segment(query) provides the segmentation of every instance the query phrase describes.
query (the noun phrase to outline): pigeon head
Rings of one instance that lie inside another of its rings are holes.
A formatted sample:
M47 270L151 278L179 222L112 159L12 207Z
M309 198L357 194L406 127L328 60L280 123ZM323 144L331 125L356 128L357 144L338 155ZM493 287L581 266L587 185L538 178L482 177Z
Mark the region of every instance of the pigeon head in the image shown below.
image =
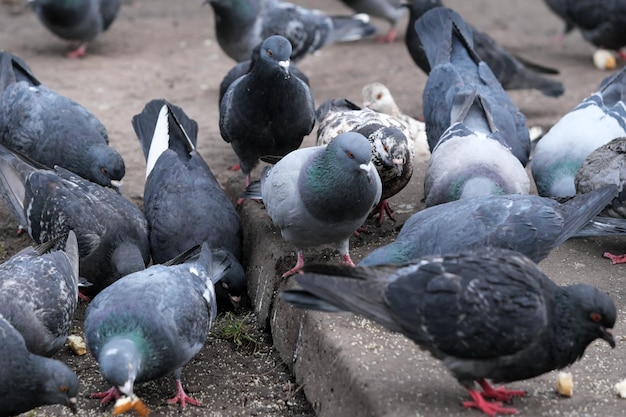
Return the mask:
M275 35L267 38L262 44L260 50L260 59L264 61L276 63L285 74L289 75L290 58L292 51L292 45L287 39L279 35Z
M218 283L215 284L215 292L220 306L224 306L225 302L230 304L232 309L237 312L241 307L242 297L246 295L247 291L247 278L243 267L231 254L230 256L232 257L230 266Z
M130 397L134 395L133 390L134 384L140 372L142 364L141 358L142 354L135 341L125 337L118 336L111 339L100 349L98 360L101 372L104 378L110 383L115 386L124 394Z
M90 156L89 160L96 162L89 167L90 173L90 180L104 186L112 186L116 187L121 181L125 174L125 164L120 154L112 148L104 144L100 144L91 147L89 150Z
M371 136L373 151L373 156L376 165L378 161L384 170L393 170L397 176L401 176L404 168L405 161L410 160L410 152L407 138L399 129L392 127L382 127Z
M388 88L381 83L376 82L366 85L362 90L363 106L371 109L377 112L388 114L393 114L397 108L397 106Z
M46 379L43 388L41 395L42 404L59 404L67 406L76 414L77 408L77 398L79 386L79 382L77 376L64 363L54 360L46 359L46 367L51 378Z
M327 153L333 159L337 161L342 167L354 171L362 171L366 173L369 179L370 173L370 163L372 155L372 148L370 142L361 134L354 132L348 132L339 135L328 144Z

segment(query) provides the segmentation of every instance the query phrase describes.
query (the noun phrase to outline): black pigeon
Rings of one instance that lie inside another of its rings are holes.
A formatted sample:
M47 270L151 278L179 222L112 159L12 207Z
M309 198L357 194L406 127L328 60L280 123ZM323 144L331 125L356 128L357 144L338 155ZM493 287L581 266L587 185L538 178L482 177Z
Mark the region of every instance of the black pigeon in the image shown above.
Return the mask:
M525 395L525 391L511 391L490 386L489 379L497 383L527 379L570 365L582 357L587 346L599 337L615 348L615 341L611 331L616 322L616 308L609 296L596 288L585 284L560 286L551 281L530 259L515 251L486 247L474 250L422 258L408 265L348 268L326 265L305 267L305 274L294 277L302 289L283 291L281 297L298 307L326 311L350 311L368 318L395 332L400 332L441 361L457 380L466 388L472 399L463 403L464 407L477 408L488 415L517 413L514 408L503 407L501 401L508 402L512 397ZM482 393L476 389L475 382L483 388ZM498 402L487 402L485 398L493 398Z
M36 14L45 27L60 38L70 41L74 49L68 53L68 57L73 58L84 57L86 53L87 43L92 41L109 28L116 18L123 0L30 0Z
M564 93L564 87L560 82L546 78L542 74L558 74L558 71L528 61L512 54L506 50L487 34L478 30L474 27L470 27L475 51L481 60L485 61L505 90L526 89L536 89L548 96L559 97ZM415 24L421 16L431 9L438 7L443 7L442 0L411 0L407 5L410 10L410 17L405 36L405 44L414 62L426 73L430 73L431 67L425 53L420 37L415 29Z
M125 173L124 161L118 152L108 146L108 136L105 128L93 114L76 102L60 95L43 85L33 76L31 70L23 66L23 61L7 52L0 52L0 144L17 151L51 168L57 164L89 180L104 186L117 186Z
M351 16L330 16L320 10L314 10L277 0L206 0L212 7L215 14L215 26L218 43L225 53L238 62L248 60L253 49L271 35L283 35L291 44L293 48L290 52L291 59L295 62L327 45L338 42L355 41L373 34L377 28L369 23L369 16L362 14Z
M230 266L226 257L219 262L213 262L208 244L203 244L198 262L173 265L154 265L147 269L124 277L104 290L93 299L86 310L85 321L85 336L88 347L99 364L102 375L114 387L103 393L91 394L95 398L102 398L103 405L119 398L121 393L129 397L127 402L118 401L113 414L118 414L130 408L147 411L147 407L134 394L134 385L173 374L176 380L177 394L167 403L180 403L182 408L189 404L200 405L186 394L181 383L181 370L201 349L217 312L213 285Z
M40 169L0 145L0 195L21 225L25 226L35 242L40 243L68 233L72 229L77 235L80 259L80 275L92 284L88 289L89 294L94 294L126 274L144 269L150 258L147 223L143 213L131 202L115 191L86 180L58 166L54 170Z
M232 255L233 270L240 273L231 273L224 277L216 287L218 292L238 305L238 300L246 291L246 278L241 265L243 232L239 216L205 161L196 149L198 126L196 122L188 117L182 109L161 99L148 102L140 114L134 116L132 123L143 150L147 163L144 196L144 210L148 224L152 260L156 263L164 263L195 246L207 242L211 249L223 249Z
M530 147L530 139L525 117L507 95L489 67L476 53L473 48L472 33L471 27L453 10L437 6L427 12L415 23L415 28L423 43L424 49L432 69L426 83L423 95L423 108L427 137L431 152L437 144L444 132L455 118L453 113L456 95L473 93L479 95L484 102L488 102L491 115L491 130L498 130L502 132L501 138L504 144L520 161L525 166L529 159Z
M28 350L35 354L50 357L63 346L69 333L78 299L79 267L78 245L74 232L70 231L63 251L52 249L57 240L52 240L36 247L29 247L16 254L0 266L0 314L12 324L23 336Z
M374 250L360 262L361 266L392 264L400 264L413 261L421 257L441 253L449 253L486 246L492 246L515 250L529 257L535 262L545 259L552 250L579 231L611 201L617 192L617 187L612 184L586 194L582 194L562 204L552 199L530 195L515 194L498 196L494 195L450 202L427 208L412 215L405 223L395 241ZM603 233L593 233L597 236Z
M311 90L300 78L291 75L290 68L291 45L283 36L271 36L263 42L258 60L248 74L241 77L231 84L221 101L219 127L223 139L231 144L240 161L241 170L246 177L246 185L250 184L250 172L258 163L260 157L266 155L283 156L299 147L304 137L312 131L315 121L315 107Z
M78 378L68 366L57 360L44 357L29 352L22 336L7 320L0 315L0 395L0 417L14 416L40 406L56 404L60 404L69 407L75 414L77 407L77 398L79 386Z

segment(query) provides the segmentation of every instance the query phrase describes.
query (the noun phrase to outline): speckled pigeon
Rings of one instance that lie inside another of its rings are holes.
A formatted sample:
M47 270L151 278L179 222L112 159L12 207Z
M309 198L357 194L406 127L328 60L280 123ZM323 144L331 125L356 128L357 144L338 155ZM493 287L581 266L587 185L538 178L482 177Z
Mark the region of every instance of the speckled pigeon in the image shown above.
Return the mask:
M246 277L239 262L242 255L242 227L238 214L202 157L196 149L198 127L196 122L188 117L181 108L159 98L147 103L141 113L133 117L132 123L143 150L147 163L144 196L144 210L148 224L152 260L156 263L163 263L183 252L206 241L211 249L222 248L233 255L232 262L238 265L237 269L242 274L229 274L216 287L217 291L227 299L235 300L246 293Z
M89 180L104 186L118 186L125 173L125 164L120 154L108 145L108 136L105 128L93 114L76 102L60 95L37 81L28 68L24 69L22 60L6 52L0 52L0 144L15 150L51 168L57 164Z
M538 194L544 196L563 197L575 195L575 176L587 156L596 149L616 138L626 136L626 68L607 77L602 83L599 90L583 100L580 104L558 121L538 142L535 149L531 166L532 173L537 187Z
M60 404L68 407L76 413L79 384L78 378L70 368L60 361L37 355L29 352L22 336L7 320L0 315L0 417L14 416L40 406L55 404Z
M470 26L474 48L481 60L485 61L505 90L528 89L535 89L550 97L560 97L564 91L562 83L543 76L558 74L558 70L548 68L511 54L487 34ZM415 24L423 14L436 7L443 7L442 0L410 0L407 6L411 12L405 36L405 44L413 60L425 73L429 73L432 66L427 57L419 35L415 29Z
M341 0L345 5L351 8L358 13L363 13L386 20L390 26L387 34L379 38L379 42L392 42L396 39L397 33L396 26L398 22L403 16L405 11L401 6L401 1L397 0Z
M495 195L455 201L424 209L412 215L405 223L395 241L376 249L366 256L359 264L364 266L390 264L399 264L412 261L423 256L441 253L448 253L488 246L493 246L519 251L536 262L542 261L556 247L579 231L611 201L617 192L617 186L606 186L586 194L581 194L562 204L552 199L531 195Z
M189 397L182 388L181 377L182 367L190 361L201 349L217 313L214 284L229 267L226 257L220 262L213 262L210 249L205 242L197 262L174 265L154 265L143 271L125 276L98 294L88 306L85 317L85 337L89 349L99 364L102 377L114 387L105 392L91 395L95 398L102 398L103 406L125 394L130 401L118 401L114 409L114 415L124 411L128 407L147 411L145 404L134 395L134 385L173 374L176 380L177 394L167 403L180 403L182 408L188 404L199 405L199 402Z
M324 245L335 244L348 265L354 265L349 254L349 238L363 223L370 212L380 200L382 188L379 176L371 160L371 145L365 137L355 132L347 132L336 137L326 146L319 146L300 149L290 153L273 166L267 167L259 182L252 183L248 188L246 193L248 197L261 198L273 223L279 228L284 239L296 246L297 252L297 262L295 267L282 275L286 277L299 271L304 264L303 249Z
M408 128L396 119L383 113L378 113L367 108L363 109L346 99L332 99L325 102L318 108L316 115L318 122L317 145L326 145L341 133L353 131L361 134L369 140L372 148L372 160L381 179L382 185L382 194L380 202L374 212L379 214L378 225L383 224L385 213L393 220L392 210L386 200L400 192L408 183L412 175L415 162L415 140Z
M219 127L223 139L230 143L239 159L241 169L246 178L246 185L250 184L250 172L258 163L260 157L266 155L283 156L299 147L304 137L312 131L315 121L315 107L312 92L300 78L292 76L289 68L291 49L290 43L283 36L271 36L263 42L258 60L249 73L239 78L231 84L221 101Z
M482 101L487 103L491 114L490 131L500 130L504 147L508 147L524 166L528 162L530 150L530 139L525 117L512 102L486 63L482 61L473 49L472 32L471 28L454 10L438 7L427 11L416 23L416 30L420 37L432 69L424 89L423 98L423 109L429 146L432 151L445 131L454 121L455 96L475 94L480 96Z
M224 52L233 59L239 62L249 59L253 48L272 35L281 35L288 39L293 48L290 52L291 59L295 62L327 45L338 42L354 41L373 34L377 28L369 23L369 16L362 14L351 16L330 16L321 11L310 9L286 2L277 0L206 0L212 7L215 14L215 26L218 43Z
M294 278L302 289L283 291L281 297L299 307L327 311L350 311L368 318L395 332L403 334L440 361L470 394L471 401L462 402L464 407L476 408L491 416L517 413L516 409L501 405L514 397L526 395L524 391L513 391L500 387L492 387L487 380L497 383L528 379L572 364L582 357L587 346L597 339L604 339L612 348L616 345L612 330L616 320L616 308L610 297L596 288L585 284L560 286L553 282L526 256L506 249L485 247L469 251L424 257L408 265L346 268L334 265L305 266L305 274ZM476 389L475 382L482 388L482 392ZM488 398L497 400L489 403Z
M92 41L109 28L116 18L121 6L122 0L29 0L36 14L45 27L57 36L71 42L73 49L66 55L71 58L85 57L87 44Z
M70 229L76 233L80 258L80 275L92 284L86 291L93 295L122 276L143 269L150 259L147 224L145 217L137 206L112 189L90 182L58 166L53 170L38 168L0 145L0 195L21 225L25 226L35 242L40 243L68 233Z
M63 251L52 249L57 240L52 240L36 247L29 247L19 252L0 265L0 314L6 319L21 333L30 352L39 355L50 357L63 346L69 333L78 299L79 265L78 246L74 232L70 231Z

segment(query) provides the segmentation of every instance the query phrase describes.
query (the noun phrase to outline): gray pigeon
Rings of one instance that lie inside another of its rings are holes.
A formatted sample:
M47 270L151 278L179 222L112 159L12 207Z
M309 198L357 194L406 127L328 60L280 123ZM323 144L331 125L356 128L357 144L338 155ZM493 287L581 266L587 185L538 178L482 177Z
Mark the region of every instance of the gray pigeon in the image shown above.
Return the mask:
M263 42L258 60L248 74L239 78L230 85L221 102L219 125L222 138L232 146L240 161L241 170L246 177L246 187L250 182L250 172L258 163L260 157L266 155L283 156L299 147L304 137L312 131L315 121L315 107L312 93L307 84L297 77L291 76L290 65L291 45L283 36L271 36Z
M487 380L497 383L528 379L572 364L582 357L587 346L597 339L604 339L612 348L616 345L612 330L616 320L616 308L610 297L595 287L584 284L560 286L553 282L528 258L517 252L499 248L482 248L473 250L422 258L404 266L389 266L348 268L330 265L305 266L305 274L294 278L302 289L282 291L282 298L298 307L326 311L350 311L375 321L389 330L403 334L440 361L469 393L471 401L462 402L464 407L476 408L490 416L517 413L514 408L503 407L502 403L527 393L491 386ZM487 402L486 398L494 398L496 402ZM483 389L480 393L475 382Z
M105 392L92 394L92 398L102 398L103 406L125 394L131 403L120 401L115 405L114 415L124 411L129 404L133 409L147 411L147 407L134 393L134 385L174 374L178 394L167 403L180 403L182 408L188 404L199 405L199 402L189 397L182 388L181 377L182 367L190 361L201 349L217 313L214 284L230 265L225 258L219 263L212 262L211 251L205 242L197 262L174 265L154 265L143 271L125 276L98 294L90 303L86 311L84 327L86 341L89 349L98 362L102 376L114 387Z
M423 107L427 138L432 152L445 130L449 128L454 119L454 111L459 95L468 97L472 94L480 96L483 103L487 103L491 119L489 123L491 132L498 130L503 143L520 161L524 167L528 161L530 150L530 139L525 117L512 102L486 63L479 58L473 48L472 30L457 13L450 9L439 7L427 11L415 24L416 30L420 37L432 69L426 83L423 95Z
M70 368L60 361L33 354L27 348L22 336L5 318L0 315L0 417L14 416L40 406L56 404L60 404L69 407L75 414L77 409L77 398L79 386L78 378Z
M206 0L212 6L215 16L215 25L217 40L223 51L235 61L240 62L249 59L253 49L271 35L282 35L292 44L291 59L295 62L327 45L338 42L355 41L373 34L377 28L369 23L369 16L363 14L352 16L330 16L321 11L309 9L279 0Z
M279 228L284 239L296 246L297 252L297 262L295 267L284 273L283 278L300 271L304 264L303 249L322 245L335 244L348 265L354 265L349 254L349 238L363 223L370 212L380 200L382 189L380 178L371 160L372 152L370 143L364 136L355 132L347 132L336 137L326 146L319 146L300 149L290 153L273 166L267 167L259 182L254 182L247 188L246 196L254 198L262 198L269 216L274 224Z
M161 99L148 102L140 114L134 116L132 123L143 150L147 163L144 196L144 210L148 224L152 259L154 263L163 263L206 241L211 249L223 249L233 255L232 260L240 274L229 274L216 286L218 293L234 302L246 293L246 277L240 262L242 255L242 226L239 216L205 161L196 149L198 127L196 122L188 117L182 109Z
M115 191L86 180L60 167L51 170L38 168L0 145L0 195L21 225L25 226L35 242L41 243L66 234L72 229L77 235L80 259L80 275L92 284L88 289L88 294L94 294L122 276L145 268L150 258L146 219L137 206Z
M379 42L393 42L397 36L396 26L399 19L403 17L405 11L402 7L401 1L397 0L341 0L345 5L351 8L358 13L363 13L386 20L390 24L390 28L385 36L379 38Z
M380 202L374 212L379 214L379 225L383 224L385 213L393 220L392 210L386 200L400 192L408 183L412 176L415 159L415 142L416 138L412 137L408 127L389 115L378 113L367 108L363 109L346 99L326 100L318 109L315 115L318 121L317 146L329 144L336 136L342 133L353 131L361 134L369 140L372 147L372 160L381 179L382 185L382 194Z
M413 261L423 256L444 253L449 253L486 246L492 246L515 250L538 262L546 258L552 250L579 231L611 201L617 192L617 186L606 186L586 194L581 194L562 204L552 199L531 195L495 195L455 201L424 209L412 215L405 223L395 241L374 250L363 259L359 265L365 266L391 264L400 264Z
M563 197L575 195L575 176L587 156L596 149L616 138L626 136L626 68L607 77L602 83L599 90L583 100L580 104L558 121L538 142L535 149L531 166L532 173L537 187L538 194L544 196Z
M528 89L535 89L550 97L560 97L564 91L562 83L543 76L558 74L558 70L548 68L521 58L510 53L487 34L470 26L469 30L472 35L474 49L481 60L485 61L505 90ZM409 21L405 36L405 44L414 62L426 73L430 73L431 67L420 38L415 29L415 23L428 11L434 8L443 7L442 0L411 0L406 6L409 7L410 13Z
M78 247L74 232L70 231L65 244L65 251L51 250L56 241L52 240L36 247L29 247L16 254L0 266L0 314L12 324L23 336L28 350L35 354L50 357L63 346L69 333L78 299L79 264Z
M507 111L488 96L482 96L476 87L473 91L461 90L452 97L452 105L450 118L451 126L445 131L432 151L424 180L425 202L427 207L456 200L488 195L517 194L528 194L530 190L530 179L524 167L507 146L507 139L516 135L515 126Z
M93 114L76 102L60 95L39 83L30 70L22 65L23 61L7 52L0 52L0 144L15 150L51 168L57 164L89 180L104 186L118 186L125 173L125 166L121 155L108 145L108 137L105 128Z
M623 27L626 23L626 3L622 1L584 0L544 0L547 6L564 21L565 27L562 36L578 28L586 41L599 48L614 50L619 52L622 47L626 46L626 32Z
M108 29L116 18L121 6L121 0L29 0L36 14L45 27L57 36L72 43L73 50L66 55L71 58L85 57L87 44L97 38L100 34Z

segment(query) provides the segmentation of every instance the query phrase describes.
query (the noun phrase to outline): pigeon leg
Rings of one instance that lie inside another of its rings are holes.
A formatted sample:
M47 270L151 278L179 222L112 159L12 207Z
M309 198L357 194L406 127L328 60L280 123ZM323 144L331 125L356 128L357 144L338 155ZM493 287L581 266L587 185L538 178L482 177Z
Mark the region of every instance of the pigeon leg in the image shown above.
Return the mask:
M481 379L477 381L483 390L483 397L494 399L500 401L507 402L511 400L511 397L521 396L525 396L527 394L521 390L507 390L503 387L493 388L485 379Z
M304 258L303 253L301 250L297 250L297 262L295 266L291 269L286 272L282 275L282 278L286 278L294 274L299 272L304 266Z
M378 204L374 210L371 215L378 213L379 216L378 221L378 226L382 226L385 218L385 213L389 218L390 220L395 221L395 219L393 216L393 212L388 203L387 200L381 200Z
M184 390L181 382L180 377L176 377L177 394L172 398L167 400L167 404L173 404L180 403L180 408L185 408L188 403L193 405L200 406L201 404L200 402L188 396Z
M105 406L114 400L116 401L120 398L121 394L120 390L115 386L104 392L98 392L90 394L90 398L101 399L101 406Z
M497 413L505 414L517 414L517 410L513 408L502 407L502 404L499 402L487 402L484 398L480 392L471 389L467 389L468 393L469 393L473 400L474 401L467 401L463 402L463 406L467 408L476 408L491 417L495 417Z
M603 257L610 259L613 265L622 263L626 263L626 254L622 255L616 255L608 252L604 252Z
M349 254L345 254L344 256L344 260L346 264L350 266L355 267L355 265L351 258Z
M387 33L387 34L383 36L378 38L377 41L380 43L390 43L394 41L397 36L397 32L395 28L391 27Z
M67 57L70 58L83 58L86 54L86 50L87 44L85 43L81 43L77 48L69 52L68 51Z

